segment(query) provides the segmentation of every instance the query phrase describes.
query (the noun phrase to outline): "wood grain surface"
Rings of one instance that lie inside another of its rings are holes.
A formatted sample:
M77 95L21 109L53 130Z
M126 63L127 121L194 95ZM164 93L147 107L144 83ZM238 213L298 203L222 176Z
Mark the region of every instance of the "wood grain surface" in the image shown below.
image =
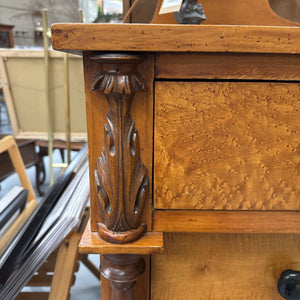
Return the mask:
M221 52L264 53L300 53L300 28L294 27L249 26L201 25L166 25L136 24L88 24L66 23L52 25L52 45L54 49L59 50L109 51L129 51L134 52L138 51L169 52Z
M289 83L241 82L156 82L155 119L154 197L155 208L166 209L205 209L228 210L300 210L299 187L300 183L299 168L299 131L300 127L299 108L299 99L300 85Z
M155 74L156 78L179 79L236 79L247 80L251 79L260 80L300 80L300 55L264 54L218 53L156 53L156 65Z
M101 154L103 148L104 134L104 126L107 122L105 115L108 110L108 105L104 93L99 91L91 92L90 87L94 74L99 71L99 65L94 62L89 58L96 53L85 53L84 58L86 107L88 135L89 155L91 206L91 212L92 232L97 230L96 224L101 222L99 211L99 206L94 186L94 171L96 168L96 160ZM131 116L135 122L135 126L139 133L141 158L148 170L149 180L150 184L148 200L146 202L142 222L146 224L151 229L151 220L152 214L151 210L152 188L152 163L153 131L153 82L154 64L152 55L148 55L143 62L139 65L138 70L143 76L146 82L147 87L146 91L140 91L135 94L131 108Z
M170 232L190 232L213 233L300 233L300 211L221 211L213 210L209 211L205 210L154 210L153 215L153 231Z
M165 250L164 254L152 256L151 261L151 300L158 300L278 300L282 299L277 290L277 282L282 271L289 269L300 270L300 243L299 234L207 234L166 233L164 237Z

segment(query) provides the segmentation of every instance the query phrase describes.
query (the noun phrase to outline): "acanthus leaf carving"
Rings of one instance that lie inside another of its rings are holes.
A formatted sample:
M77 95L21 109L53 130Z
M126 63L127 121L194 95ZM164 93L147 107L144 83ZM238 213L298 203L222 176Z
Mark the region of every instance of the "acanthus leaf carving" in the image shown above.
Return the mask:
M98 224L98 233L104 239L111 242L122 243L138 239L146 231L146 225L141 223L144 207L149 191L149 179L147 169L141 160L140 154L139 135L130 114L130 108L132 100L136 91L145 89L145 84L143 78L136 71L136 66L131 65L131 70L127 68L128 74L122 74L122 67L117 67L111 71L101 72L96 74L91 86L91 90L99 90L105 93L109 106L109 110L106 115L105 133L103 150L96 163L95 176L95 182L101 217L104 224Z
M117 74L105 74L100 71L95 75L93 80L91 84L91 90L99 90L107 94L111 93L130 94L134 93L139 90L143 91L145 89L145 85L144 81L139 73L133 74L126 74L124 75L116 73Z

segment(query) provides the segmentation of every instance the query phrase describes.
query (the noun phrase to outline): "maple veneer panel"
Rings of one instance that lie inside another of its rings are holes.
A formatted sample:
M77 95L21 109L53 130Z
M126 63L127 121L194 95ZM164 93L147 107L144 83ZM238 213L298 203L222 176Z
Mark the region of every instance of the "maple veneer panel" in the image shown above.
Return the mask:
M299 191L299 131L300 127L299 108L300 85L295 83L240 82L157 82L155 92L154 201L156 209L205 209L228 210L300 210Z
M282 271L289 269L299 270L300 266L300 259L299 255L300 247L300 236L296 234L203 234L181 233L165 233L164 238L164 244L165 250L163 254L153 255L151 259L151 300L177 300L181 299L198 300L278 300L282 299L277 290L277 282Z

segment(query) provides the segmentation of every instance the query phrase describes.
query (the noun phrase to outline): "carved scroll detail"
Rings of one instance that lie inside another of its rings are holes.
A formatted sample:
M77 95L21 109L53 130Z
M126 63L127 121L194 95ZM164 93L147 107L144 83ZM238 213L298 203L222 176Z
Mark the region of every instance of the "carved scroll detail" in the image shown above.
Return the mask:
M131 117L130 110L135 91L145 90L145 84L143 79L136 69L139 58L135 56L127 56L124 63L124 55L120 55L119 60L113 55L113 62L110 55L102 55L96 57L97 61L101 63L103 67L101 71L96 74L91 85L91 90L98 90L105 93L109 106L109 110L106 115L107 123L105 126L104 144L102 152L96 163L95 178L95 183L100 209L100 214L104 223L98 224L98 232L101 238L107 241L115 243L126 243L137 239L146 232L146 225L141 223L145 202L148 195L149 185L149 180L147 169L141 161L138 131L134 126L134 122Z

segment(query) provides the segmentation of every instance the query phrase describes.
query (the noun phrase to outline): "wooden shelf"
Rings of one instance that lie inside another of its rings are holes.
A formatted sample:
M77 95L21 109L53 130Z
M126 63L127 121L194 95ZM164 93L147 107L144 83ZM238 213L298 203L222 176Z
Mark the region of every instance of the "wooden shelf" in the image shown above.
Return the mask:
M162 232L148 232L141 238L135 242L126 244L114 244L106 242L99 237L97 232L91 232L90 221L89 221L82 236L79 246L79 253L98 254L134 254L147 255L155 253L163 253L163 236Z

